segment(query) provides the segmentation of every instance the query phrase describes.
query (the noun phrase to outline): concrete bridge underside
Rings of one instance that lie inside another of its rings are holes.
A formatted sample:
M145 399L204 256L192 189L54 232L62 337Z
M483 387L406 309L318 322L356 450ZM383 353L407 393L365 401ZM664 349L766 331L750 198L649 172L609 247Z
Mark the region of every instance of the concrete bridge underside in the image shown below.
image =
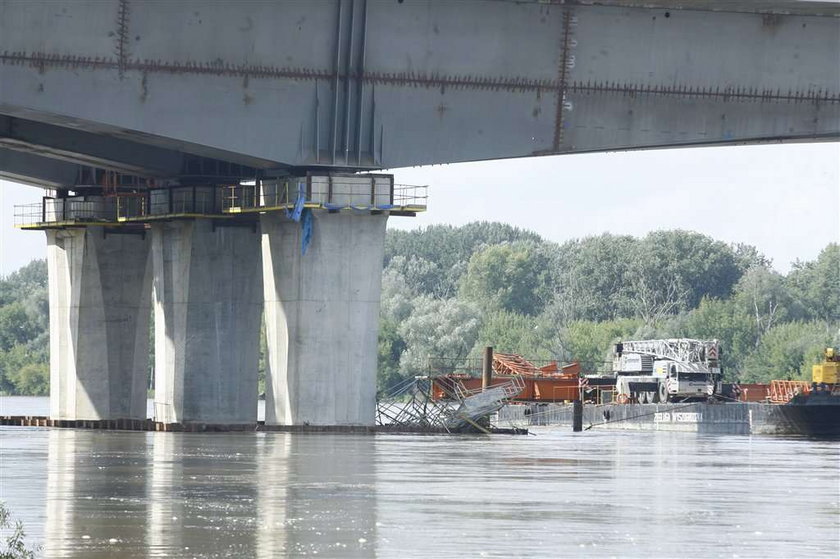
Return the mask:
M110 194L128 190L139 197L149 185L171 189L283 180L294 177L425 164L612 150L790 141L819 141L840 139L840 8L836 2L676 0L354 0L263 2L92 0L71 2L0 0L0 176L50 189L59 200L71 192L102 197L108 176L123 176ZM155 315L157 412L165 421L253 422L260 309L264 309L268 346L268 420L279 423L363 424L373 422L376 335L382 246L388 210L340 215L316 210L309 253L299 251L303 229L295 221L271 212L221 222L174 219L117 234L121 224L49 231L53 417L71 419L134 417L142 413L144 330L150 306Z

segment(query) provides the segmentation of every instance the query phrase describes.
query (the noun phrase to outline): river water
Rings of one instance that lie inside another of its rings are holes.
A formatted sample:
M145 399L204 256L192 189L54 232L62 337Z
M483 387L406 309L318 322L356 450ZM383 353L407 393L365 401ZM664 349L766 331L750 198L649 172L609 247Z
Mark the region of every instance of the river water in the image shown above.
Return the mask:
M47 557L563 557L567 556L740 557L837 557L840 552L840 443L762 436L721 436L660 432L537 430L530 436L455 436L252 433L205 434L118 432L9 427L0 429L0 497ZM32 403L3 397L1 414L15 414Z

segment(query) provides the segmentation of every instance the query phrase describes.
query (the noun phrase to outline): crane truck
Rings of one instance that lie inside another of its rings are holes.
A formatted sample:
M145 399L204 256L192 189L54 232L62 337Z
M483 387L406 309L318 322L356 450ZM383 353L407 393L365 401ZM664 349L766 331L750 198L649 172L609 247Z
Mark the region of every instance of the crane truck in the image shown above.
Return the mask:
M700 340L684 338L618 342L615 347L613 362L617 402L658 403L705 400L721 392L720 346L718 340Z

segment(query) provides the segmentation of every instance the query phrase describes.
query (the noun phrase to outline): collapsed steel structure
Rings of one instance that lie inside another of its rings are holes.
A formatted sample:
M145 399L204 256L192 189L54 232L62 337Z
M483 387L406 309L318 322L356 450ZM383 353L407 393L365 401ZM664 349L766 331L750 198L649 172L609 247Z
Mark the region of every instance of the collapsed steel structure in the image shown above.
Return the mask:
M514 376L502 383L482 389L469 390L460 382L437 384L437 388L444 390L446 398L433 398L435 378L430 376L416 376L404 380L378 400L376 417L377 425L385 427L391 426L401 428L410 427L434 431L457 432L471 431L488 432L489 418L520 392L524 389L524 380L519 376Z

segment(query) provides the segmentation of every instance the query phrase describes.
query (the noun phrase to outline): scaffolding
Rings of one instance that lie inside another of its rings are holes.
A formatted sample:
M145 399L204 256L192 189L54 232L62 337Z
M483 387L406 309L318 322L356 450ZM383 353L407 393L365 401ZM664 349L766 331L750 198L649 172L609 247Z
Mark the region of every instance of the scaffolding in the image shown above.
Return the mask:
M504 382L482 390L469 390L458 382L448 383L447 396L444 400L432 397L436 378L428 376L418 376L405 380L379 399L377 406L377 425L388 427L409 428L435 430L450 432L474 431L487 432L485 425L489 425L489 418L523 390L524 384L521 377L514 376Z

